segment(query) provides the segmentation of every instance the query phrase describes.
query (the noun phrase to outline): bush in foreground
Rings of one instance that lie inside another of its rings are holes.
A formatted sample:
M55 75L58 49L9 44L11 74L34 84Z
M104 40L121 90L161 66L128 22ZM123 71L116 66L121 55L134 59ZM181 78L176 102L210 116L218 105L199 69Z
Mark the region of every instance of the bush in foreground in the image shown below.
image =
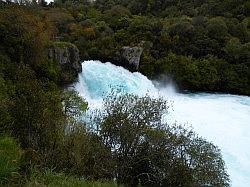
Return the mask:
M115 164L113 173L113 177L116 178L118 183L122 184L126 184L130 186L136 186L140 184L144 186L183 186L187 187L204 186L229 186L229 178L219 149L211 143L197 136L194 132L179 125L170 125L162 122L163 115L166 114L169 107L168 103L162 99L155 99L148 96L140 97L128 94L123 95L115 94L107 97L104 102L102 111L95 118L96 128L96 132L99 136L102 142L111 153L113 160Z

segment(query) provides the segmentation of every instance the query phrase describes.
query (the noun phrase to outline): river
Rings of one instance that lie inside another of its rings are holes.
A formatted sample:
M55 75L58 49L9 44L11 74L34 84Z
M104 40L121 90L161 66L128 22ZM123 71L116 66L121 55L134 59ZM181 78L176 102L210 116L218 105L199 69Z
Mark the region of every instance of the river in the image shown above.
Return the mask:
M167 85L159 87L153 82L138 72L132 73L122 67L116 66L110 63L102 63L98 61L86 61L82 63L83 72L79 76L79 82L74 85L76 89L88 102L90 108L96 108L101 107L102 98L113 89L119 89L125 92L140 95L148 94L153 97L161 96L168 100L173 102L173 107L167 117L167 121L171 123L175 122L192 126L195 132L207 140L212 142L220 148L226 164L227 170L230 176L232 187L250 187L250 97L226 94L209 94L205 93L189 94L183 94L177 93L172 85Z

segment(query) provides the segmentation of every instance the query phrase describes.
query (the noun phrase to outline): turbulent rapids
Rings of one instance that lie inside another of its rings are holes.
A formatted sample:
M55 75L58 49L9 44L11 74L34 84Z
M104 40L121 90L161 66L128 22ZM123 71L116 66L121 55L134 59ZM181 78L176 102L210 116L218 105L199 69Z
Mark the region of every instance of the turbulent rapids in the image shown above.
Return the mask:
M83 70L79 77L79 82L75 85L75 89L88 101L90 108L100 107L101 105L102 98L113 89L118 89L124 92L140 95L148 94L153 97L161 96L168 100L173 101L173 108L170 112L167 119L169 123L177 121L177 122L182 124L186 123L192 125L193 129L201 136L212 142L222 150L223 157L226 163L233 187L245 187L250 186L250 151L249 147L250 141L250 97L225 94L207 94L203 93L195 94L180 94L175 92L173 87L169 85L159 88L155 84L140 73L132 73L121 67L116 66L109 63L102 63L98 61L85 61L82 65Z

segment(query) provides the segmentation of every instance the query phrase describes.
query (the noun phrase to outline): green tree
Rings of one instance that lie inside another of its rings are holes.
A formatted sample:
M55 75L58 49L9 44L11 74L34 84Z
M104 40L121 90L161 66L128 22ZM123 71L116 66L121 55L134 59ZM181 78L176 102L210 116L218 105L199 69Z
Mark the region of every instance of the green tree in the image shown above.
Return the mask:
M197 136L194 132L182 127L178 125L168 125L162 121L169 108L169 104L164 99L154 99L148 96L140 97L128 94L123 95L117 94L110 94L105 100L103 105L104 109L99 116L95 117L96 130L102 141L105 146L110 149L115 163L114 177L117 178L118 183L128 184L130 186L135 186L139 184L145 185L174 186L201 186L205 185L218 186L229 186L229 179L225 169L224 161L222 160L220 150L212 144Z
M228 29L226 24L223 19L224 18L218 17L210 19L208 24L207 27L207 32L210 37L215 39L219 41L222 44L224 44L225 41L227 36L228 36Z
M60 93L57 87L53 83L36 79L35 72L27 65L19 64L13 72L13 86L9 95L12 99L13 104L7 107L12 119L10 124L5 127L5 131L10 133L10 134L18 139L23 149L26 149L30 148L36 151L40 157L41 164L46 164L55 154L54 150L56 150L64 131L64 122L65 118L62 111L62 106L60 98Z
M20 63L24 63L32 65L34 67L38 65L38 64L42 62L46 55L46 51L44 50L49 40L50 33L46 32L48 28L45 27L47 26L46 22L41 22L38 17L34 15L28 10L24 8L20 8L16 6L11 6L4 9L0 9L0 41L1 45L0 46L1 52L4 52L13 62Z

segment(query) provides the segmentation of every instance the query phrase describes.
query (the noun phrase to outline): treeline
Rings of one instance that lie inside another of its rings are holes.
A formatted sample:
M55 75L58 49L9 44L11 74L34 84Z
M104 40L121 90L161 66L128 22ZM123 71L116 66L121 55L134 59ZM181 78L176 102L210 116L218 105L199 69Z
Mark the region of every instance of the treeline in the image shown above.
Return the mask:
M241 0L237 1L231 0L222 1L214 0L172 0L130 0L126 1L118 0L96 0L97 7L103 10L109 9L115 5L121 5L129 9L132 14L151 15L159 17L174 16L178 16L185 15L193 17L198 15L209 16L239 16L237 17L244 16L248 16L249 12L249 2L245 0Z
M98 59L104 61L115 61L116 52L120 50L122 46L133 46L137 45L143 41L145 42L144 50L139 68L139 71L153 79L157 78L161 75L167 75L176 81L181 90L223 92L250 95L250 73L249 69L250 59L250 23L249 13L250 5L247 0L235 1L227 0L229 1L192 1L186 0L182 1L148 0L118 1L120 0L98 0L93 3L86 1L63 1L57 0L52 6L60 9L50 8L45 14L56 22L60 29L57 35L64 40L69 41L77 45L80 50L82 59ZM174 57L172 59L174 66L169 66L168 57ZM181 63L176 59L181 59Z

